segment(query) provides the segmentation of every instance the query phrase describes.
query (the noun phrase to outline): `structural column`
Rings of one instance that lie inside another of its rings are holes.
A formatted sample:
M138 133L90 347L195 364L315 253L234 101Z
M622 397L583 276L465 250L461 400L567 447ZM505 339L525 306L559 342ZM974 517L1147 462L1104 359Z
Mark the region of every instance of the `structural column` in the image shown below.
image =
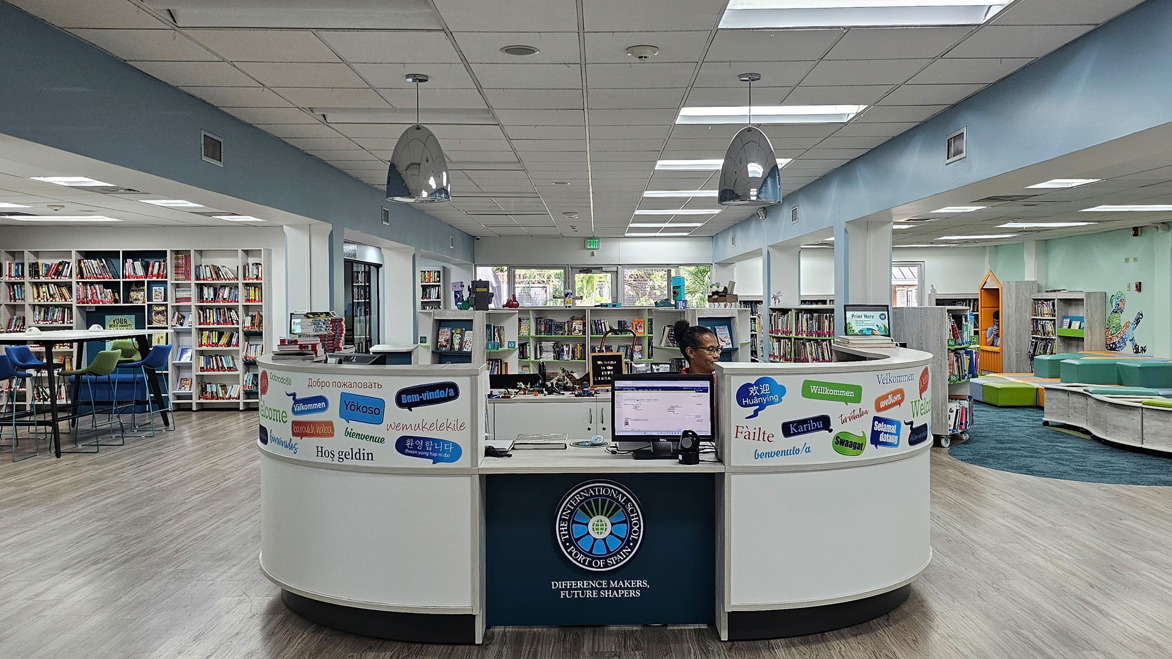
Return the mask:
M800 242L788 243L770 246L762 250L763 284L762 290L765 306L798 306L800 302Z
M880 221L856 221L835 226L835 310L837 328L844 328L843 304L890 304L891 292L891 245L892 223Z

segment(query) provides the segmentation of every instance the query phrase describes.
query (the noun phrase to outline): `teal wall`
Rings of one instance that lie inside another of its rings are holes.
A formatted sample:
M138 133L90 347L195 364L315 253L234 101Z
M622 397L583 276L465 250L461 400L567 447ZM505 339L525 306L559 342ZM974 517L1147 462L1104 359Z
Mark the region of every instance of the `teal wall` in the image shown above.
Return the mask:
M993 253L990 259L991 270L1000 282L1025 280L1024 244L1017 244L1003 245L992 248Z

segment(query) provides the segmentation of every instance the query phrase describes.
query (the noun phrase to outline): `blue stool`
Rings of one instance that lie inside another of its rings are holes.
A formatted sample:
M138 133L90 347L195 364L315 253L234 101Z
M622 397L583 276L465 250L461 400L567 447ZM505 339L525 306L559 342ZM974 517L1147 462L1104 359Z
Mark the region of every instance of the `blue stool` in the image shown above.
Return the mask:
M48 402L48 396L56 395L55 392L48 391L47 380L43 386L38 383L38 374L45 374L51 367L58 370L65 367L62 363L49 364L36 357L27 345L5 346L5 353L15 369L33 372L33 377L31 383L30 400L35 401L39 393L43 391L43 402ZM51 434L51 429L46 428L43 434L47 439Z
M22 413L18 412L18 404L15 396L17 379L31 380L32 375L26 372L18 371L14 366L11 359L5 355L0 355L0 379L6 380L8 384L6 400L6 404L10 409L12 462L16 462L39 455L40 446L39 433L35 430L30 434L33 439L35 450L33 454L17 458L16 451L19 442L18 433L18 418L23 417L27 420L19 422L19 425L36 427L36 405L31 386L25 388L28 393L29 410ZM4 431L0 430L0 438Z
M170 356L172 349L172 345L157 345L152 347L147 356L139 361L118 363L118 368L125 369L137 368L141 371L145 387L150 433L141 436L153 437L156 431L155 420L156 412L173 412L167 376ZM151 394L148 379L153 375L146 370L151 368L163 395L163 407L156 410L154 398ZM136 401L131 401L132 427L136 429L139 427L134 420ZM173 431L176 427L173 415L171 427L164 426L163 431Z

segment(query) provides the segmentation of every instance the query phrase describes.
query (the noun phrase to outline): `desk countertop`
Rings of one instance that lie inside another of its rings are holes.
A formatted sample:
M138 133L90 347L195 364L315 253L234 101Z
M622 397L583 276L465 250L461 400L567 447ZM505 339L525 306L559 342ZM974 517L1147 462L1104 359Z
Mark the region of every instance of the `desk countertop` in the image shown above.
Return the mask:
M479 472L485 475L502 474L549 473L606 473L611 472L640 473L721 473L725 471L724 465L717 461L713 453L703 453L699 465L681 465L675 460L659 459L637 460L628 455L616 455L605 452L602 447L581 448L570 446L564 450L532 449L514 449L510 458L483 457L479 466Z

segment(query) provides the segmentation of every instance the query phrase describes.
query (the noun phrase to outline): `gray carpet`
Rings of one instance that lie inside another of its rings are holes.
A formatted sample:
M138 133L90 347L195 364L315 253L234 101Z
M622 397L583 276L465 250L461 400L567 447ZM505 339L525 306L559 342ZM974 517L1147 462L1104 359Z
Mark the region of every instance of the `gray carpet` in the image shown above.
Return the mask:
M950 455L968 463L992 469L1049 478L1101 483L1164 486L1172 485L1172 457L1159 457L1104 444L1083 435L1043 426L1041 408L1002 408L975 402L975 424L970 432L970 441L950 447Z

